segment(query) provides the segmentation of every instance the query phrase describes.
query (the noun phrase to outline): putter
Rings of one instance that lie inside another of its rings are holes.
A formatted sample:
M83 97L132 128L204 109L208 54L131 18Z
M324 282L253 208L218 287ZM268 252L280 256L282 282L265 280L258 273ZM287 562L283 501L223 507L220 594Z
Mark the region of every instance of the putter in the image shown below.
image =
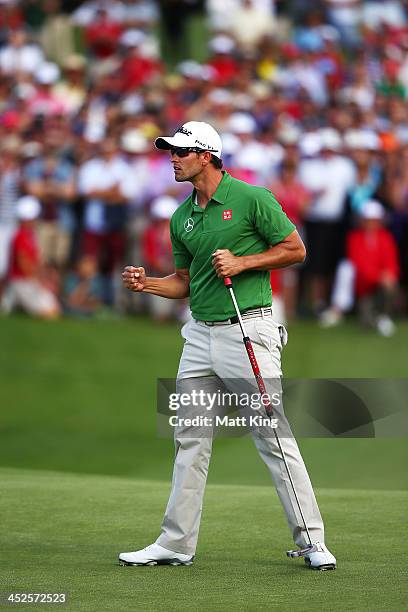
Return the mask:
M224 277L224 285L229 291L238 319L243 338L243 340L246 350L260 393L268 398L264 381L261 374L250 339L246 332L240 311L238 306L233 288L231 277ZM316 551L317 547L312 543L311 538L301 506L292 477L286 457L279 438L275 428L273 428L276 441L280 451L296 501L305 530L309 544L306 548L287 551L287 556L292 558L304 556ZM267 416L273 419L273 409L269 400L263 403Z

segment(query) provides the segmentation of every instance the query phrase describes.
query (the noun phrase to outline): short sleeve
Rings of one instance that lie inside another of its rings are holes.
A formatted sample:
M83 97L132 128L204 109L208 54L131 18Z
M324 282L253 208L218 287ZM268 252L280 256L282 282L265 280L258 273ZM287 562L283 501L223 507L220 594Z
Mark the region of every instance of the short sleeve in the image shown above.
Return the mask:
M176 224L173 217L170 223L170 233L172 248L173 255L176 269L189 269L190 265L192 261L192 256L180 239L177 234L176 228Z
M257 230L264 240L270 245L275 245L282 241L290 234L296 230L296 226L291 222L283 210L281 206L274 197L271 192L266 189L258 190L257 195L254 200L253 217L254 224Z

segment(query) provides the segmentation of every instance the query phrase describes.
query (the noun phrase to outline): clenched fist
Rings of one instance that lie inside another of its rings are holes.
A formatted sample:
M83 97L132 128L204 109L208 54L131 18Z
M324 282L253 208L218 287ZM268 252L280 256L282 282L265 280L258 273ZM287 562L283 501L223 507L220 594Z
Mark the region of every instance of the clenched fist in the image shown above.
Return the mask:
M126 266L122 274L122 280L125 287L130 290L136 292L140 292L144 289L146 282L146 278L145 269L142 267Z
M217 249L212 255L212 264L218 277L222 278L234 276L238 274L243 271L244 267L243 268L242 258L234 255L227 249Z

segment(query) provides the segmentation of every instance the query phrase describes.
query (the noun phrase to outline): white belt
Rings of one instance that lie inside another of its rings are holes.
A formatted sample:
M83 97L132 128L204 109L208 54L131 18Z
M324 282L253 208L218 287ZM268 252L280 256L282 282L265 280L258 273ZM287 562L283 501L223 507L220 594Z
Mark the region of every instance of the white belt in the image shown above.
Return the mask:
M272 307L266 307L264 308L259 308L248 310L241 315L243 319L247 319L272 316ZM199 321L203 323L208 326L230 325L238 323L238 318L239 317L235 316L228 319L220 321Z

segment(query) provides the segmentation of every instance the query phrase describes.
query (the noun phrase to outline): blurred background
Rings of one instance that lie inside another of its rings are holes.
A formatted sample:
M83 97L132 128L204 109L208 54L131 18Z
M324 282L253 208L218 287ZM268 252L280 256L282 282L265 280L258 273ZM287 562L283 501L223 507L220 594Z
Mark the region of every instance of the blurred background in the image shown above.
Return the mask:
M120 274L124 264L144 265L151 276L167 275L173 268L168 228L171 215L192 187L175 183L168 155L153 148L157 135L172 134L185 120L209 121L222 135L224 168L237 178L269 188L298 227L309 254L304 265L271 274L275 318L288 324L290 340L283 359L288 377L406 377L408 252L408 17L406 3L395 0L222 0L93 0L82 2L51 0L0 0L0 176L1 432L0 459L1 465L130 475L167 479L171 468L171 442L155 438L155 378L175 376L180 347L179 326L189 315L188 304L128 293L121 286ZM403 445L395 440L305 440L305 456L319 486L402 487L405 479L402 469ZM221 440L218 452L223 456L212 479L254 483L253 467L258 460L245 440ZM133 376L146 383L134 389ZM267 482L267 475L260 472L258 482Z

